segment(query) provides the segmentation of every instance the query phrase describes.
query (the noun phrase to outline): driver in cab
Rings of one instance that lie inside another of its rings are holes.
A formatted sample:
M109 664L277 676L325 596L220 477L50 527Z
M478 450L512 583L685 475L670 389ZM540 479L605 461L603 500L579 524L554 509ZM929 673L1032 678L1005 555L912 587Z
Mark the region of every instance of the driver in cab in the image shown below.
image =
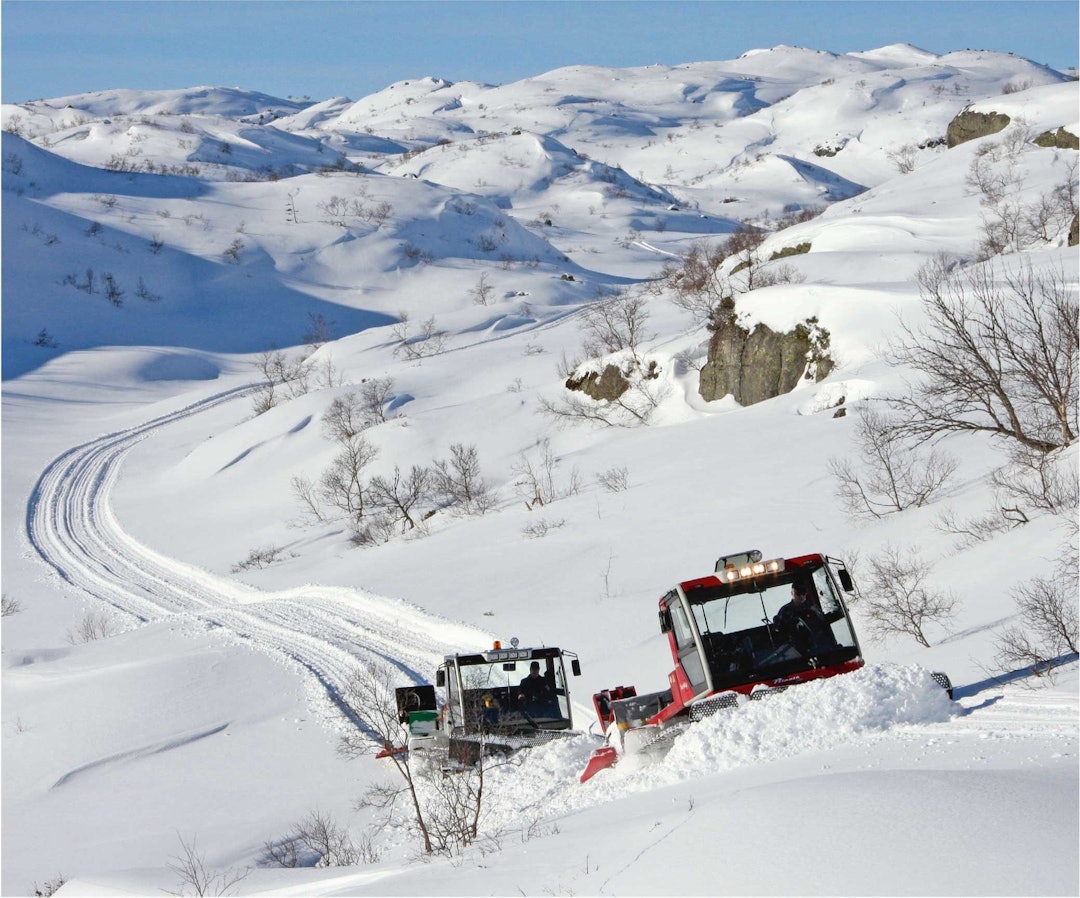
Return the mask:
M816 645L831 645L834 641L831 630L822 613L810 599L810 585L805 582L792 582L791 601L780 608L772 623L785 635L791 645L801 653L806 654Z
M559 716L558 708L553 688L548 680L540 674L540 663L536 661L531 661L529 674L521 680L517 694L517 699L522 705L526 714L537 716L549 716L554 715Z

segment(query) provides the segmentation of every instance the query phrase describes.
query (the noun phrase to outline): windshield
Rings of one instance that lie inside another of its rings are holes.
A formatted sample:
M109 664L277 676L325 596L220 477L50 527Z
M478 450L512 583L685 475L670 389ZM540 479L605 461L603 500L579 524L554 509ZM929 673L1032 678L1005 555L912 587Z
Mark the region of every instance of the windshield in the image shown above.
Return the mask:
M858 654L855 639L841 603L824 569L819 568L811 574L800 572L761 585L753 591L733 594L725 586L694 592L691 606L716 690L846 660ZM796 584L806 589L795 590Z
M549 729L564 728L570 726L570 713L562 659L558 657L547 657L528 661L505 662L459 663L460 689L451 669L448 679L451 712L455 726L464 726L466 733L487 730L501 732L542 728Z

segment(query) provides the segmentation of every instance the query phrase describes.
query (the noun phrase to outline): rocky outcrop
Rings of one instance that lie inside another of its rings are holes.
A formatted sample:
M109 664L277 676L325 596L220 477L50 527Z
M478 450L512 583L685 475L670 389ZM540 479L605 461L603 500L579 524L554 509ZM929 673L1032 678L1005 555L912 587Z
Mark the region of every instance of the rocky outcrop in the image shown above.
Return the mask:
M1044 132L1037 137L1034 142L1038 146L1051 148L1080 150L1080 139L1062 126L1055 131L1048 131Z
M985 113L964 110L955 117L948 125L946 133L946 144L948 148L952 148L970 140L1000 132L1011 122L1009 116L995 112Z
M630 383L619 368L613 364L607 364L601 372L589 371L579 376L572 376L564 383L567 389L573 391L580 391L598 401L604 400L614 401L621 397L630 387Z
M1075 214L1070 227L1068 238L1068 246L1074 246L1080 244L1080 218Z
M708 402L731 394L741 405L749 405L790 392L804 376L819 382L833 369L833 363L826 353L828 335L811 320L786 333L777 332L760 322L750 331L737 323L731 315L716 324L708 349L708 360L700 371L699 394Z

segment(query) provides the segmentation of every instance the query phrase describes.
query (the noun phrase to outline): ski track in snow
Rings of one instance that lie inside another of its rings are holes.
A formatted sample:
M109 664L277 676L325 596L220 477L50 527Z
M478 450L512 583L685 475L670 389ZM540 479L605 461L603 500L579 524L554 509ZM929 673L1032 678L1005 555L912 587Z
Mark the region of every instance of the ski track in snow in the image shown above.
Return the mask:
M172 617L223 630L261 650L299 665L313 678L342 714L363 729L371 731L344 706L342 697L350 676L361 667L373 668L393 684L423 683L444 654L487 643L488 633L433 616L403 602L343 588L308 586L269 594L158 553L127 534L114 515L109 498L128 452L155 431L245 395L251 387L239 387L207 398L123 431L107 434L65 452L48 466L33 489L27 509L27 534L34 549L67 583L143 623Z

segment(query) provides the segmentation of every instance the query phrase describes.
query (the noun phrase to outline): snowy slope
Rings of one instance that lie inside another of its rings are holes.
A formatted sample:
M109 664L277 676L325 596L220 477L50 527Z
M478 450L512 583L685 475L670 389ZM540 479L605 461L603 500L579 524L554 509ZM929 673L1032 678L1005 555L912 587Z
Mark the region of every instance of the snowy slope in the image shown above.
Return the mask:
M212 871L252 869L236 887L243 894L1070 894L1078 887L1077 663L1071 656L1048 678L995 669L995 636L1017 617L1012 591L1029 576L1051 576L1061 552L1074 552L1061 516L1033 512L1029 523L970 546L939 528L944 511L968 520L996 507L987 476L1005 461L1001 447L970 435L943 441L962 462L959 477L929 505L869 523L846 516L827 462L851 452L855 416L833 412L902 388L904 374L881 359L888 335L921 315L915 272L937 252L974 260L986 212L966 176L1001 140L1077 125L1077 82L1012 55L965 51L938 56L901 44L849 55L780 46L727 61L618 70L576 65L503 86L416 78L363 98L297 102L232 88L86 94L3 108L3 592L21 607L3 621L3 893L27 894L62 875L66 894L138 894L183 888L169 864L194 839ZM852 609L869 666L699 724L656 766L621 765L581 785L576 778L599 738L589 727L593 691L620 683L662 689L671 665L654 603L675 582L710 572L718 554L757 546L772 556L823 552L858 562L887 546L920 547L938 585L960 600L955 618L930 628L931 647L875 637L863 607ZM368 785L390 775L383 760L339 758L336 739L353 727L334 702L356 666L389 671L400 684L429 680L442 654L512 637L575 650L584 670L571 684L579 735L494 772L481 841L462 856L423 863L407 830L353 804ZM642 350L657 362L662 399L649 426L609 428L551 422L539 402L564 396L565 365L582 352L581 311L612 290L646 282L700 239L722 240L743 221L768 229L762 256L808 243L811 250L781 260L798 276L738 298L741 316L783 330L814 316L830 333L837 366L827 379L755 406L701 400L696 375L710 333L662 294L650 296ZM497 502L483 517L436 513L419 532L358 548L341 521L304 519L294 478L319 478L337 452L322 430L331 402L377 378L392 378L384 421L364 432L376 450L371 476L447 458L454 444L474 445ZM280 870L259 865L266 845L317 808L371 841L379 859L353 868ZM310 331L320 331L310 389L255 415L256 363L278 349L295 358ZM1075 153L1018 141L1009 171L1018 203L1076 181ZM1080 267L1066 225L1000 260L1060 272L1075 291ZM1006 133L944 149L948 121L966 106L1018 118ZM521 470L551 453L559 500L530 510ZM946 669L958 688L951 703L925 673ZM87 619L104 622L105 638L77 638ZM402 328L416 341L426 320L435 333L402 353ZM627 489L604 489L602 475L622 469ZM268 566L244 565L256 549L274 550ZM777 220L813 208L798 224Z

